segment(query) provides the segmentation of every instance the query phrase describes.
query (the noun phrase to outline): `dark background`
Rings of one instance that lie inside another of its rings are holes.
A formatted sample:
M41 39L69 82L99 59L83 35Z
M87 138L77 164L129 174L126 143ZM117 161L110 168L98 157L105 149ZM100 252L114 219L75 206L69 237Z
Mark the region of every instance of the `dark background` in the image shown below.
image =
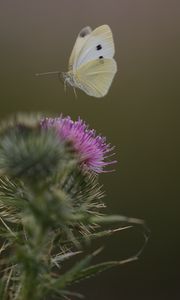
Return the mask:
M63 0L42 0L20 1L0 0L0 74L1 78L0 99L0 119L18 111L41 111L58 115L62 112L74 119L80 116L99 132L108 137L108 141L115 145L118 162L115 173L102 175L101 180L105 186L107 195L105 200L108 207L107 211L145 219L151 230L151 238L139 261L111 270L96 278L82 283L74 289L84 292L88 299L128 300L133 299L154 300L179 299L179 256L180 252L179 231L180 200L178 196L179 170L178 160L179 156L179 90L180 16L180 0L111 0L107 1ZM82 27L89 25L94 28L103 24L109 24L114 34L118 71L110 91L105 98L97 99L90 97L79 91L77 100L70 88L65 96L63 87L57 79L34 78L34 73L55 70L66 71L68 59L76 36ZM133 254L142 244L142 236L134 229L116 235L104 243L107 247L99 259L121 259Z

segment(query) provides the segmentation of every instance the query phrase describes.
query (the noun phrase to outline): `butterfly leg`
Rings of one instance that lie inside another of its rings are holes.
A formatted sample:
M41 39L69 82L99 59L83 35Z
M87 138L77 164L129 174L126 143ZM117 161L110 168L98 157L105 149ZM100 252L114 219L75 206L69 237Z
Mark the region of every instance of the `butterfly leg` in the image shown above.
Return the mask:
M77 99L77 93L75 87L73 87L74 94L76 99Z
M64 81L62 77L62 73L60 72L58 72L58 78L61 83L64 83Z
M66 95L67 93L67 84L65 79L64 81L64 91Z

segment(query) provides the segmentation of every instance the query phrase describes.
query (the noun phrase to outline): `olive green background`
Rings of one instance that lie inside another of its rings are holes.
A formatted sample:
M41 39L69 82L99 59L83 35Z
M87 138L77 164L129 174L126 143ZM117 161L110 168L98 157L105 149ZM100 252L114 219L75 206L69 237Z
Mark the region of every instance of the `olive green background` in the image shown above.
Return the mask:
M179 237L179 224L180 208L178 191L179 173L179 91L180 15L180 2L173 0L107 0L103 1L67 0L26 0L0 0L0 119L18 111L42 111L48 114L60 114L69 115L74 119L80 116L100 133L107 136L112 145L116 145L116 157L118 161L116 172L102 175L100 180L105 184L107 211L145 219L151 230L150 240L139 261L131 263L105 273L101 276L83 283L73 288L85 293L88 299L127 300L131 299L154 300L179 299L179 253L180 248ZM35 78L34 73L57 70L66 71L69 56L76 36L82 27L89 25L93 28L103 24L109 24L114 34L118 72L107 96L101 99L92 98L80 91L76 100L70 87L65 95L63 85L55 78ZM134 229L116 235L107 241L103 241L106 248L99 259L122 259L134 254L143 242L141 233Z

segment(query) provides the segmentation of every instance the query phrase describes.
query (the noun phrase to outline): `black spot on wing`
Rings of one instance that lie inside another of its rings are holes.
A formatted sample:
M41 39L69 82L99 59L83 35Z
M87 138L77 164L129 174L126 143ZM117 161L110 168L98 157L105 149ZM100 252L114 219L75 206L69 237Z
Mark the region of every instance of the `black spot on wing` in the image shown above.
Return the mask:
M96 47L96 50L101 50L102 49L102 45L100 44L99 43Z
M79 36L83 38L90 34L92 30L90 30L92 29L88 26L84 28L80 31Z
M99 56L98 60L100 64L104 64L104 59L102 58L105 58L101 55L102 56Z

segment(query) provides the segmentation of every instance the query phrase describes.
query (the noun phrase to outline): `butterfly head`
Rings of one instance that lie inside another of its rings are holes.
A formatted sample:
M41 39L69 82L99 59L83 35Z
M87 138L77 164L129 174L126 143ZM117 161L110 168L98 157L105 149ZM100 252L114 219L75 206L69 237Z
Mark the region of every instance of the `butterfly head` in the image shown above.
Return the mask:
M62 72L61 74L62 80L63 80L65 85L75 86L75 83L73 74L70 72Z
M62 72L61 74L61 78L62 78L64 82L64 88L66 93L66 89L67 85L72 86L74 91L75 96L77 99L77 96L75 88L78 87L74 77L74 74L70 71L68 72Z

